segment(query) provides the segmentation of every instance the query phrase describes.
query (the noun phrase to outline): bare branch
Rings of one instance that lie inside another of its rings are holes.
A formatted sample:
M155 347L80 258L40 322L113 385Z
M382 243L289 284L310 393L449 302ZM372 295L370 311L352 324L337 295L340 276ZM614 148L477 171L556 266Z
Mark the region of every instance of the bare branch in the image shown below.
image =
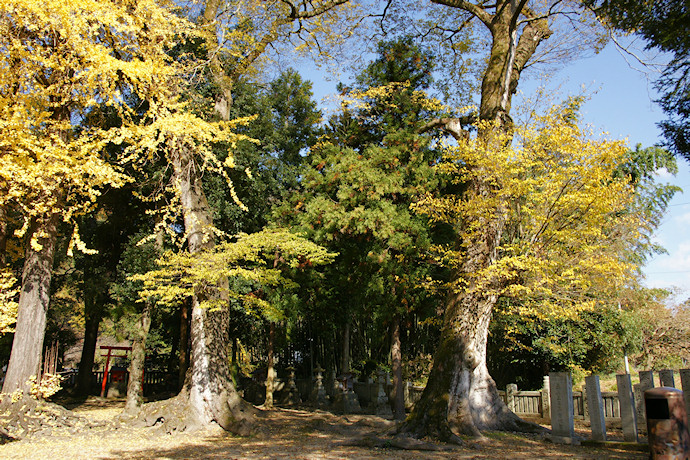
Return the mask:
M470 13L476 17L486 25L491 31L493 28L493 22L494 16L488 13L482 6L463 0L431 0L434 3L462 9Z

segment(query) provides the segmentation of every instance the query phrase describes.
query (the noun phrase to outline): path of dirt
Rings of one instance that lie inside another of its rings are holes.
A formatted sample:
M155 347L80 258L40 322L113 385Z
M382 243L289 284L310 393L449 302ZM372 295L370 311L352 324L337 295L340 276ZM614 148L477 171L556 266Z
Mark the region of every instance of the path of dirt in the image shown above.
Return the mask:
M394 426L392 421L371 415L338 415L319 410L279 408L263 412L257 433L247 438L234 437L218 429L188 433L166 434L155 428L101 427L72 433L67 429L56 430L49 436L12 442L0 446L0 459L46 459L50 460L73 459L396 459L560 459L567 458L590 459L644 459L649 455L643 451L613 446L602 447L561 445L548 442L541 436L510 433L487 433L487 439L482 442L468 441L465 446L459 447L439 444L421 443L418 447L437 450L403 450L390 447L396 443L387 433ZM91 398L85 402L70 407L76 412L93 420L111 420L119 414L124 402Z

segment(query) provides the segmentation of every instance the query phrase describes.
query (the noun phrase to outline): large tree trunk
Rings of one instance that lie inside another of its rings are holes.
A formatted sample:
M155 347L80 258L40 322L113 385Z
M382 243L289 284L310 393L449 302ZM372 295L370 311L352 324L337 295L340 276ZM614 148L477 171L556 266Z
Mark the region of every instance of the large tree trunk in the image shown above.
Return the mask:
M247 435L253 423L253 407L241 400L230 379L228 355L229 333L229 306L227 300L227 279L224 284L204 293L198 292L192 298L190 335L191 339L191 350L190 363L181 393L172 401L149 406L142 414L145 420L152 424L163 418L168 425L168 430L191 429L216 423L227 430ZM183 213L189 253L193 254L213 247L216 243L211 229L212 223L211 213L194 160L192 146L181 144L173 154L172 162ZM217 308L204 308L201 302L212 297L221 301Z
M205 425L215 422L224 428L230 430L235 429L235 423L243 424L248 421L239 397L230 379L228 355L229 333L229 307L227 302L223 302L218 308L210 309L201 307L202 298L200 293L192 298L191 327L191 349L190 364L183 392L188 394L193 416L199 424ZM189 252L194 253L214 247L215 242L211 231L212 221L210 208L202 188L202 182L195 168L192 151L186 146L182 146L173 161L174 170L183 211ZM227 286L218 286L216 291L204 294L219 297L224 301L227 296Z
M500 398L495 384L488 372L486 364L486 353L489 325L500 281L486 280L479 286L472 275L490 266L495 262L507 216L503 205L499 205L491 215L474 222L463 221L464 228L479 228L479 231L468 233L467 239L459 242L458 247L467 248L464 257L450 284L459 288L448 295L445 307L441 341L435 353L432 371L423 395L401 430L417 436L431 435L446 440L459 442L458 434L481 436L480 430L536 430L537 426L524 422L508 410ZM512 125L509 114L512 96L517 87L521 72L541 41L551 35L546 18L537 19L522 0L499 0L495 6L496 14L490 14L480 5L465 1L445 0L433 1L463 9L477 17L492 33L492 43L487 66L483 76L479 119L498 123L490 129L510 130ZM485 178L479 174L467 184L466 200L493 194L501 185L490 177ZM518 39L518 15L530 18ZM460 133L453 132L456 138L461 139ZM480 138L489 133L480 131ZM450 125L445 128L452 133Z
M30 390L29 379L33 376L40 378L40 369L45 331L47 310L49 305L53 260L60 216L56 213L51 213L35 221L29 239L38 234L37 241L38 245L27 244L26 257L24 264L22 279L22 287L19 300L17 321L10 359L2 391L7 394L20 389L24 394Z
M495 294L499 281L485 280L478 282L471 275L495 262L505 220L505 211L499 206L493 216L484 217L478 224L482 231L473 233L473 238L468 242L464 260L455 277L461 287L448 295L445 309L440 343L435 353L433 367L426 387L407 424L406 430L421 436L430 434L445 440L458 440L457 435L462 434L481 436L480 430L490 430L504 429L514 431L525 426L506 406L500 398L495 384L488 372L486 364L486 353L489 324L493 308L498 298ZM484 195L490 193L489 185L478 183L468 191L469 195Z
M127 387L127 394L124 412L128 414L136 414L140 408L143 401L143 382L145 367L146 343L151 324L151 305L148 301L145 305L140 317L138 326L135 332L132 348L132 357L129 368L129 379Z
M84 340L78 372L77 379L77 386L76 390L77 394L85 396L89 395L92 389L93 379L93 368L95 357L99 326L102 319L103 311L102 305L99 305L99 295L92 289L85 287L83 291L84 292L85 320L85 327ZM85 278L88 276L85 272Z

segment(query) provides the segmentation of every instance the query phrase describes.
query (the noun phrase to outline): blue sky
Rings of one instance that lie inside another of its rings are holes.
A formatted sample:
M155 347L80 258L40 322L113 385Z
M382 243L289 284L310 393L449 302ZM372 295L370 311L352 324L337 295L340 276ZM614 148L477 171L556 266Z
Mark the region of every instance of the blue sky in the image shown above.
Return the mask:
M540 86L546 87L548 93L559 101L569 94L587 94L589 98L582 110L583 120L596 131L608 133L611 139L625 139L632 148L638 143L645 147L661 142L660 131L655 125L665 117L654 101L656 97L652 82L657 75L650 73L644 73L631 67L636 65L634 58L622 54L612 43L597 55L575 61L550 75L548 79L525 75L520 87L527 99ZM666 216L654 239L667 249L668 254L656 256L649 261L644 269L648 287L679 288L678 301L690 298L690 216L690 167L684 159L678 159L680 172L675 177L661 173L658 179L680 186L687 193L677 193ZM300 66L303 75L314 83L315 97L322 102L322 107L333 106L323 102L323 98L335 92L335 81L325 81L322 72L317 70L310 64ZM516 110L521 100L517 97L513 105Z

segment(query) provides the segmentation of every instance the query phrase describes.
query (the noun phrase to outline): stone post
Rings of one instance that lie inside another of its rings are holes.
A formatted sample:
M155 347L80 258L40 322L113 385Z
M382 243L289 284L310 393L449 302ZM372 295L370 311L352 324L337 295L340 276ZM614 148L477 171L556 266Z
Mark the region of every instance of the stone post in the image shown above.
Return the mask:
M550 381L549 376L543 376L543 386L541 391L542 413L542 418L549 420L551 419L550 402Z
M393 416L385 386L385 371L379 367L377 374L378 392L376 402L376 415L387 418L389 418Z
M516 384L508 384L506 390L506 398L508 409L514 413L516 412L515 396L518 391L518 388Z
M286 369L289 371L288 392L288 404L291 405L300 404L301 402L299 391L296 385L295 376L295 367L290 367Z
M646 418L644 402L644 392L649 389L654 388L654 375L653 371L639 371L640 384L634 385L634 393L636 406L637 426L646 429Z
M574 434L574 414L572 384L570 373L564 372L549 373L550 387L549 386L550 397L551 421L554 442L567 443L571 444L575 443Z
M354 390L354 375L348 371L343 377L343 413L357 413L361 412L361 408L356 394Z
M618 389L618 395L624 440L628 442L638 442L635 404L631 381L629 374L618 374L616 377Z
M661 386L666 387L670 387L675 388L674 373L672 369L659 370L659 377Z
M325 389L323 385L323 374L324 369L318 364L315 370L317 374L316 375L315 401L318 407L322 407L328 405L328 397L326 393Z
M585 391L583 391L583 397L586 392L588 410L592 434L592 439L595 441L606 441L606 430L604 410L600 387L599 377L595 375L591 375L585 378Z
M589 396L586 389L586 385L585 385L581 388L583 419L585 420L589 418Z
M332 384L331 389L331 397L335 398L335 397L341 393L342 393L342 390L339 384L335 370L333 370L331 374L331 380Z
M686 414L690 414L690 369L680 369L680 375L681 383L684 399L686 410Z

